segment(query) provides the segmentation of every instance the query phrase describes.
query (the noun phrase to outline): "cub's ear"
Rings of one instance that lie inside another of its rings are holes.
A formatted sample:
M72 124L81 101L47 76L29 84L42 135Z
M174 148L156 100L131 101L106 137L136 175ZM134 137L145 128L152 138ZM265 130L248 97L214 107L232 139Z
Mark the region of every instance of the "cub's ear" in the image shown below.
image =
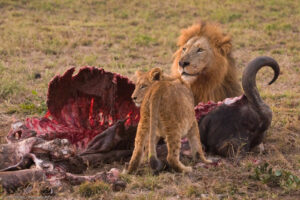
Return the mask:
M226 35L225 35L221 41L220 44L219 49L220 47L220 51L222 55L226 56L231 53L232 49L231 39L230 36Z
M155 81L161 80L162 78L162 69L160 68L153 68L152 70L151 68L150 75L150 80Z

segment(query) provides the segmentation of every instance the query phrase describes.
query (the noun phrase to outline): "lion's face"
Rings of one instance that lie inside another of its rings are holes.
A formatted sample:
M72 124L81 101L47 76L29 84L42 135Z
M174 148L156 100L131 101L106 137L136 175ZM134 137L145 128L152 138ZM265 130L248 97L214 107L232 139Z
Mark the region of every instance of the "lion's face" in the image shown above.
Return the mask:
M139 71L136 72L136 76L137 80L136 79L135 89L131 97L137 107L139 107L141 104L147 92L151 86L155 81L161 80L162 74L162 70L159 68L153 68L153 69L147 72L143 72Z
M210 63L213 59L214 56L212 50L208 41L205 37L201 37L195 36L188 40L185 45L182 46L180 50L181 55L178 64L178 70L183 80L190 84L194 82L200 74L206 73L205 72L210 65Z

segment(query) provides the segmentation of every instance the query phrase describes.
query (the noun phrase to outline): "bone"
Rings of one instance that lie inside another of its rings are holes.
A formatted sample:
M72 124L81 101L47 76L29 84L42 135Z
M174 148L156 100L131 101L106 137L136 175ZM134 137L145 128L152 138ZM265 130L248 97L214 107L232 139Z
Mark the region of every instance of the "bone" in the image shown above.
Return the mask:
M114 168L113 168L108 172L99 172L94 175L88 176L84 176L76 175L68 173L65 174L65 180L71 184L74 185L78 185L82 183L87 181L89 182L102 181L107 183L112 184L112 189L115 191L123 190L126 186L126 182L119 180L120 172L118 169Z
M33 130L27 127L24 123L25 122L17 121L11 125L11 129L6 138L7 142L10 143L19 141L27 138L34 137L38 134Z
M46 162L49 161L53 162L57 166L62 166L67 172L82 173L86 169L86 165L84 164L82 159L75 155L73 147L67 139L55 139L50 141L46 141L40 138L36 137L30 137L32 138L27 138L21 141L17 141L13 143L5 144L0 144L0 171L10 171L24 169L29 168L34 162L36 166L42 168L47 166ZM71 165L77 164L76 169Z
M37 158L37 156L33 154L28 154L28 156L32 159L35 164L37 170L38 169L48 171L52 171L54 168L54 164L48 161L45 161L41 159Z
M126 183L119 178L120 173L118 169L113 168L108 172L99 172L94 175L89 176L87 175L76 175L71 173L67 173L63 170L50 168L44 169L40 169L44 167L42 166L35 169L29 169L10 172L0 172L0 183L5 190L9 193L14 193L19 187L25 187L29 184L36 182L43 182L48 183L51 187L56 188L61 186L62 182L66 182L72 185L79 185L87 181L88 182L102 181L106 183L111 184L113 190L116 191L122 190L126 187ZM43 163L40 164L43 165Z
M52 157L58 159L62 159L67 158L75 154L75 151L68 140L66 139L60 139L56 138L56 139L49 141L43 141L38 144L33 146L33 148L32 152L36 153L39 152L49 153Z
M117 173L113 173L113 171L111 170L108 172L99 172L94 175L86 176L88 175L75 175L70 173L66 173L65 176L66 181L67 181L73 185L78 185L84 182L89 181L87 182L103 181L108 183L112 183L116 182L119 177L119 174Z

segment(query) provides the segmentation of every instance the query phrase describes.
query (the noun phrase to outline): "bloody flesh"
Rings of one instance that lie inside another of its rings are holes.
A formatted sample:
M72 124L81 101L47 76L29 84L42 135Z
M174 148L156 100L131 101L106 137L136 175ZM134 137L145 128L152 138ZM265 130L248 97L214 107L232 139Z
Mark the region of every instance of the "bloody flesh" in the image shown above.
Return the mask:
M125 124L125 132L131 128L136 129L139 119L139 109L134 104L130 98L135 86L128 78L115 73L107 72L103 69L92 67L82 67L76 75L73 75L75 68L68 69L62 76L56 75L49 84L48 96L47 101L48 111L44 117L40 118L27 118L24 123L17 127L12 128L7 137L7 141L13 141L33 136L39 136L49 140L56 138L66 138L73 144L75 144L78 150L83 151L94 137L113 125L119 120L126 119ZM201 103L195 107L196 116L198 120L223 102L209 102L205 104Z

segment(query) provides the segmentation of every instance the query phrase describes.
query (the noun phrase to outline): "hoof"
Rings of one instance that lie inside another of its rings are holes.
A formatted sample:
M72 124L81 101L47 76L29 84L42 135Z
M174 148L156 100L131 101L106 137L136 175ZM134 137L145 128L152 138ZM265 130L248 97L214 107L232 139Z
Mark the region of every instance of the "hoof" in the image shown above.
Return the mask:
M119 180L119 181L114 182L112 186L113 191L121 191L125 189L126 187L126 183L123 181Z
M164 169L164 165L163 162L162 162L158 159L153 156L151 156L150 159L150 166L152 170L156 173L157 173L163 170Z

